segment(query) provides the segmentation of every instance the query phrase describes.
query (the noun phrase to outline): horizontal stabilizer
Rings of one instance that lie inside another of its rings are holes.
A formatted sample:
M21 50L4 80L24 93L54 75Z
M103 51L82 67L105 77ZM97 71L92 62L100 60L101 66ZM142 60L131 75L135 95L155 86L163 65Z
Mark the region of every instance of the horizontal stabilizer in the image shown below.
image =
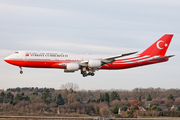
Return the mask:
M167 56L156 58L148 60L149 61L157 61L161 60L175 56L173 55L169 55L171 56Z

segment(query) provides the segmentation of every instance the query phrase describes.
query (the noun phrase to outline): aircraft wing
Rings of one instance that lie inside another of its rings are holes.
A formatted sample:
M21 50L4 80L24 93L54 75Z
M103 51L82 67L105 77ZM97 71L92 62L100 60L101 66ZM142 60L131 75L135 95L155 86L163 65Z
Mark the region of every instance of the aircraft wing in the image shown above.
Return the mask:
M173 55L169 55L171 56L167 56L156 58L148 60L149 61L157 61L161 60L175 56Z
M127 53L119 55L108 57L98 59L96 60L100 60L102 63L102 65L105 64L111 63L115 61L116 58L118 58L131 55L137 53L137 51L135 52ZM87 67L89 62L89 60L85 60L77 63L79 64L79 65L83 67ZM67 66L68 63L60 63L59 66Z
M114 62L116 58L118 58L131 55L137 53L137 51L135 52L127 53L119 55L109 57L103 58L100 60L105 63L109 63Z

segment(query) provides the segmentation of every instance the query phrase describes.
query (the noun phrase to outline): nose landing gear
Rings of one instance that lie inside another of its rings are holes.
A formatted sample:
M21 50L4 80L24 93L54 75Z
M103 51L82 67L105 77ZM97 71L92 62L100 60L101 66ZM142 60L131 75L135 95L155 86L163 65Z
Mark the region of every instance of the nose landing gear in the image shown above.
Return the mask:
M22 68L23 67L19 66L20 70L20 74L23 74Z

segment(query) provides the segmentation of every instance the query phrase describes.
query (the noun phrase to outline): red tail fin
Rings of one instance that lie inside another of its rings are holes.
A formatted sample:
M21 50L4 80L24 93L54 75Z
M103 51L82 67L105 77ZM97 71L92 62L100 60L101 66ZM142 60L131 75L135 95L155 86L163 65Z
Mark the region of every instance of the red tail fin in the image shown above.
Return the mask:
M173 34L166 34L158 40L147 49L139 55L145 56L143 55L149 55L153 56L158 55L164 56L168 48L170 43L173 36Z

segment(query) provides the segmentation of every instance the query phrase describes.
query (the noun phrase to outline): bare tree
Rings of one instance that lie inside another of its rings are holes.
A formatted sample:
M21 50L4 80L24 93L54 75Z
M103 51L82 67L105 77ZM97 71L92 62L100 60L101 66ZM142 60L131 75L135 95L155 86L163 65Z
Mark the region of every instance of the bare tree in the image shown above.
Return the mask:
M76 93L77 90L79 90L79 88L78 84L74 83L65 83L67 84L62 84L61 87L62 91L63 89L62 96L64 99L65 103L71 102L69 103L73 102L71 101L72 99L71 100L72 96L70 95L68 94L73 94L74 95L73 93ZM70 101L67 100L69 99ZM67 96L69 95L69 97Z
M140 101L136 100L131 100L130 102L129 100L129 105L132 106L141 106L142 104Z
M114 100L109 104L113 107L116 107L114 106L120 107L121 103L119 100Z
M69 93L67 97L68 103L71 103L77 101L77 94L75 93Z
M109 111L108 107L104 107L100 109L100 113L102 116L106 116L110 114L110 109Z
M156 99L162 92L162 89L160 88L148 88L148 91L152 98Z
M61 89L66 90L67 90L72 93L78 90L79 90L79 88L78 84L74 83L65 83L67 84L62 84L61 87Z
M179 97L175 99L174 104L178 106L179 108L180 106L180 97Z
M166 99L165 104L167 107L172 107L172 106L174 103L174 101L172 100L167 100Z
M72 103L71 102L70 107L75 110L75 113L76 111L79 107L79 111L81 109L81 105L80 102L76 102L78 101Z
M132 92L134 99L141 101L141 100L144 96L145 92L145 89L141 88L135 88L135 90L134 88Z
M154 99L150 102L152 106L153 105L157 105L155 106L164 105L165 104L165 100L159 99Z

